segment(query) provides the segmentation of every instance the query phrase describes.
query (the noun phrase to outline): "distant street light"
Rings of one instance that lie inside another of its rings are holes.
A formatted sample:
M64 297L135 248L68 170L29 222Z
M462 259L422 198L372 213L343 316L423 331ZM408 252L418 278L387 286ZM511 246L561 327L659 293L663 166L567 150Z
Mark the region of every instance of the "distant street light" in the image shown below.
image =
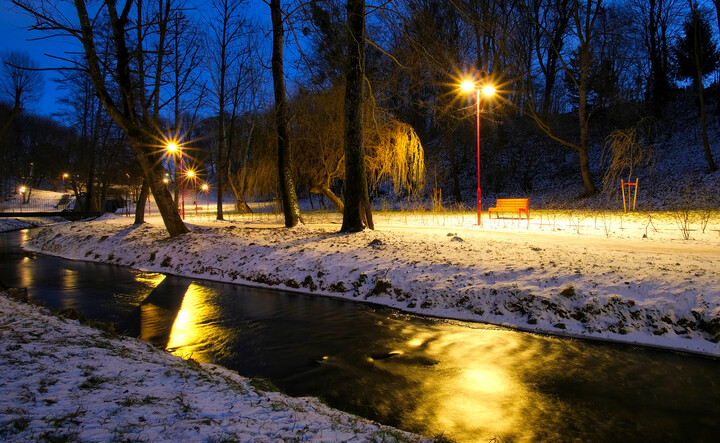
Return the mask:
M175 159L176 154L180 159L180 177L184 176L183 175L183 161L182 150L175 141L169 141L166 146L166 149L169 155L170 155ZM185 207L184 190L183 181L181 178L180 182L181 204L181 214L183 221L185 218Z
M70 177L68 173L63 173L62 175L62 179L64 187L64 191L66 194L67 190L67 187L66 178Z
M20 186L19 189L20 202L19 207L21 213L22 211L22 205L24 201L24 194L26 191L26 187L24 186Z
M477 80L474 81L468 80L462 83L461 87L464 91L469 92L476 91L476 115L477 137L477 209L478 225L482 225L481 212L481 134L481 115L482 105L481 94L487 97L491 97L497 92L493 85L488 83L480 85ZM487 76L487 72L483 71L482 72Z
M196 216L196 218L198 214L197 199L197 186L196 175L194 170L191 169L187 171L187 177L193 180L194 186L194 200Z
M206 210L209 211L209 187L207 183L204 183L201 187L201 188L206 194Z

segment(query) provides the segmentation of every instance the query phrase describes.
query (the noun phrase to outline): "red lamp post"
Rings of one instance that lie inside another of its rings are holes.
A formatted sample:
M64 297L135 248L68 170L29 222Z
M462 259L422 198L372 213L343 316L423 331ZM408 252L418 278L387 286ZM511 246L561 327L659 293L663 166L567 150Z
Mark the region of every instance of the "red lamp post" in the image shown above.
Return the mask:
M171 141L167 144L166 148L169 154L175 156L176 152L180 159L180 180L181 206L181 216L184 221L185 217L185 205L183 179L183 160L182 151L176 142Z
M466 81L461 84L462 89L469 92L474 90L476 93L476 121L477 133L476 135L477 145L477 211L478 225L482 225L481 192L481 117L482 105L481 94L487 97L489 97L495 94L495 89L491 84L479 85L472 81Z
M204 183L201 187L201 188L206 194L206 211L209 211L209 187L207 183Z
M24 193L26 192L26 188L25 186L21 186L18 191L19 192L20 202L19 207L21 213L22 211L22 205L24 202Z
M187 174L188 178L192 179L194 184L194 200L196 216L196 218L198 214L197 201L197 185L196 176L194 170L191 169L187 171Z

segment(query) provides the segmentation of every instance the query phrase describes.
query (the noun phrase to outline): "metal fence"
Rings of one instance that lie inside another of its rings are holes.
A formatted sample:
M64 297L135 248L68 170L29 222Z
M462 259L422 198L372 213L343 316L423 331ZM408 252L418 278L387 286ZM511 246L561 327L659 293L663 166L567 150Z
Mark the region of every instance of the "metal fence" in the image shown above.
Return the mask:
M6 213L31 212L56 212L66 210L64 209L73 210L75 203L75 197L64 196L60 198L35 198L31 196L27 202L23 202L18 198L5 201L0 201L0 212Z

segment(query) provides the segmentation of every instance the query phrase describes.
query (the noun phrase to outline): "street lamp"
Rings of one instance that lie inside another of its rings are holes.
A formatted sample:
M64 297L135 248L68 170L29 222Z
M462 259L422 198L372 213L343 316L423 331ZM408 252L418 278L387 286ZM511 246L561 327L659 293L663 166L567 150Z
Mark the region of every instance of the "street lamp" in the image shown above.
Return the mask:
M166 148L168 154L172 156L175 161L177 155L180 159L180 177L184 176L183 175L183 160L182 151L176 142L171 140L167 143ZM184 190L183 181L181 178L180 182L180 186L181 200L182 201L181 208L182 211L181 214L183 221L185 218L185 207ZM177 163L175 163L175 167L177 167Z
M63 173L62 178L63 183L64 187L64 192L67 193L67 189L66 178L70 177L68 173Z
M20 204L19 207L21 213L22 211L22 206L24 198L24 194L26 191L26 187L24 186L20 186L18 191L19 191L20 200Z
M478 225L482 225L481 214L481 138L481 115L482 105L481 94L486 97L490 97L494 95L496 91L495 87L489 83L480 85L477 82L468 80L462 83L461 87L464 91L469 92L476 91L476 115L477 137L477 209Z
M209 187L207 183L204 183L201 187L201 188L206 194L206 211L209 211Z
M197 201L197 188L196 175L194 170L191 169L187 171L187 177L193 180L194 186L194 200L196 216L196 218L198 214Z

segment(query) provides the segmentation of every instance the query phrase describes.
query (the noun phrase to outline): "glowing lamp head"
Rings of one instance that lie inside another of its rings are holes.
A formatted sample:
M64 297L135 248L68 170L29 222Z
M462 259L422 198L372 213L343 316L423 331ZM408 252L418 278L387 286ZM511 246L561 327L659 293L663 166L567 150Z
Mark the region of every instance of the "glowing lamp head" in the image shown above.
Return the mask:
M25 186L21 186L19 189L19 193L22 194L24 194L26 192L26 188Z
M207 191L208 190L208 186L207 184L203 184L201 187L201 188L203 191Z
M176 153L178 150L179 149L177 144L174 142L169 142L166 147L167 151L172 154Z
M163 182L164 184L168 184L169 182L168 178L163 178Z
M462 90L467 92L471 92L475 90L475 84L471 81L464 81L461 85Z
M64 178L62 179L68 178L69 176L69 174L68 173L64 173L62 177Z
M485 85L481 90L483 94L484 95L489 97L490 96L494 95L496 91L495 87L491 85Z
M193 178L195 176L195 172L193 170L189 170L187 171L187 175L189 178Z

